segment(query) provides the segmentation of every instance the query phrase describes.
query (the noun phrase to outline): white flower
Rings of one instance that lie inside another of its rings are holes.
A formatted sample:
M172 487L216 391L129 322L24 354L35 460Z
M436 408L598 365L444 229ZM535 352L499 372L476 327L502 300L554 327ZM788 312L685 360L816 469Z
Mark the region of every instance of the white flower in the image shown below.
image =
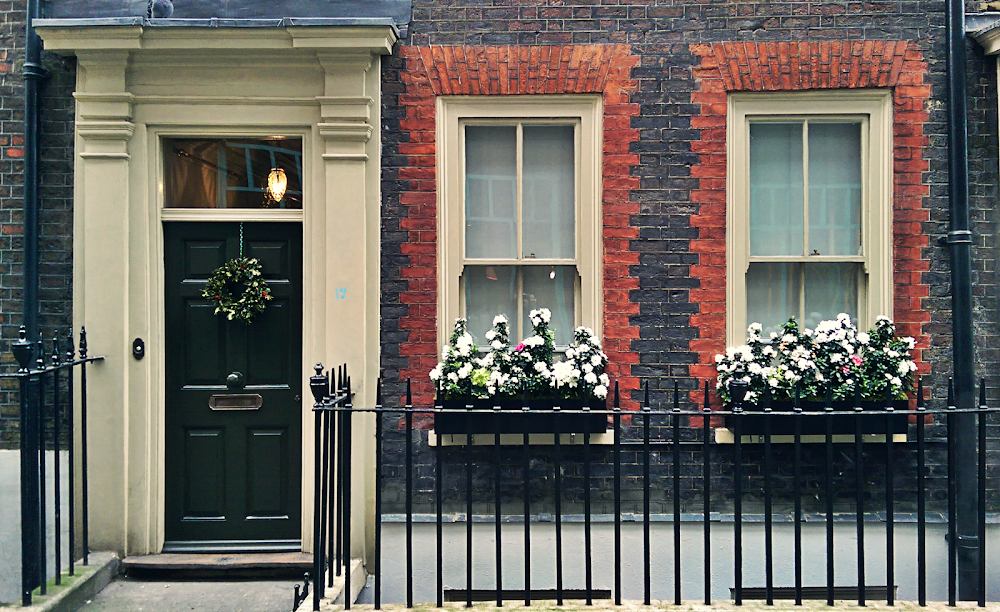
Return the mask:
M715 357L715 363L719 364L723 362L725 358L725 356L721 354L716 354Z
M830 362L833 363L838 363L842 361L843 357L843 355L839 353L834 353L830 355Z
M915 348L916 342L915 344L915 339L912 337L903 337L901 340L904 342L909 350L913 350Z
M503 324L507 324L508 322L507 318L503 315L502 314L494 317L493 321L493 325L496 326L502 323Z
M749 371L751 374L758 375L762 373L763 369L759 364L754 362L748 366Z
M786 335L782 336L781 341L785 343L791 343L795 341L796 339L794 335L790 334L784 334Z
M599 378L592 372L587 372L584 376L584 381L590 384L596 384Z
M597 398L602 399L606 398L608 391L606 385L599 385L593 390L594 394Z
M750 324L747 330L750 335L755 336L759 334L763 329L762 324L755 322Z
M898 387L902 385L901 379L897 377L891 377L890 381L892 385Z
M899 357L900 355L897 351L890 349L889 349L885 351L885 352L887 356L894 359Z
M487 341L491 341L495 338L497 334L494 330L490 330L485 333L485 337Z
M430 371L429 375L432 381L436 381L440 379L442 375L442 370L440 364L439 364Z
M610 386L609 385L609 379L608 375L605 373L599 376L599 380L600 380L602 385L606 387Z
M594 354L591 358L590 363L595 366L597 366L601 365L601 360L602 362L600 355L599 355Z
M575 351L571 348L567 348L566 353L565 352L567 359L573 359L575 355Z
M859 343L864 344L868 344L870 340L869 334L865 332L858 332L857 337Z
M458 374L459 378L464 379L471 375L473 369L473 365L471 363L467 363L458 370Z
M771 387L778 387L780 381L776 378L769 378L769 383Z
M459 379L458 375L454 372L447 374L447 378L452 382L457 383Z
M503 344L498 340L493 340L491 344L491 347L495 350L500 350L503 346Z
M540 373L544 373L547 369L547 365L543 362L537 362L534 365L534 369Z

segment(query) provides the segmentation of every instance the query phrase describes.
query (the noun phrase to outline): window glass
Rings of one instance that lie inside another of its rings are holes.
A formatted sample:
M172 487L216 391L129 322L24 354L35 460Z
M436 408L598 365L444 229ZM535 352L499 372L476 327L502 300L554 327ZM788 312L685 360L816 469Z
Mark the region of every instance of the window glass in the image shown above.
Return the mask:
M466 204L465 214L466 231L465 242L466 258L516 258L517 244L517 180L516 157L516 126L467 126L466 131Z
M753 256L801 255L803 251L803 168L802 123L751 123L750 130L750 250Z
M838 262L836 263L806 263L804 273L804 311L803 318L805 326L813 327L822 320L835 319L839 313L848 313L853 321L857 321L860 264L852 262Z
M575 174L576 160L575 127L571 125L541 125L516 122L512 125L468 125L464 127L465 170L464 183L465 207L464 298L469 330L481 344L496 314L505 314L511 323L512 340L516 342L530 334L529 312L534 309L547 308L552 312L551 327L556 330L556 345L564 346L571 343L576 322L578 278L576 255L576 211ZM485 259L496 265L479 265Z
M163 140L165 172L165 204L167 208L185 208L302 209L302 138L238 139L193 139L167 138ZM283 196L277 202L267 195L267 179L271 170L281 168L288 183Z
M861 165L861 123L829 123L809 122L809 252L821 255L859 255L861 246L861 208L862 188Z
M800 263L789 263L754 262L749 264L746 276L747 314L747 322L758 322L763 326L765 338L772 332L777 332L780 325L792 317L799 318L799 302L801 291Z
M572 126L524 126L523 131L524 159L522 256L528 258L566 259L575 257L574 135Z
M501 314L507 317L508 321L513 322L518 318L518 287L517 268L513 266L466 266L465 271L466 317L468 321L467 329L481 347L486 345L484 333L493 327L493 320L496 315ZM510 328L517 328L514 324Z
M557 346L565 346L572 342L574 329L576 266L525 266L523 270L523 282L522 337L530 336L532 328L529 318L530 311L537 308L548 308L553 315L549 325L556 333L555 341Z

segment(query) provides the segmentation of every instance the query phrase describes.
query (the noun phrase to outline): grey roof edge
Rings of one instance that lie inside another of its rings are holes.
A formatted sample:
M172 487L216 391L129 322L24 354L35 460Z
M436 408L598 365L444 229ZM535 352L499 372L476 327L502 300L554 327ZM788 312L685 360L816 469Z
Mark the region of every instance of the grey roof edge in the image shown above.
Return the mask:
M405 37L406 26L399 27L392 18L385 17L373 18L299 18L261 19L224 19L220 18L200 19L149 19L141 17L106 17L102 18L40 18L33 20L34 27L132 27L136 26L153 27L222 28L312 27L392 27L397 37Z

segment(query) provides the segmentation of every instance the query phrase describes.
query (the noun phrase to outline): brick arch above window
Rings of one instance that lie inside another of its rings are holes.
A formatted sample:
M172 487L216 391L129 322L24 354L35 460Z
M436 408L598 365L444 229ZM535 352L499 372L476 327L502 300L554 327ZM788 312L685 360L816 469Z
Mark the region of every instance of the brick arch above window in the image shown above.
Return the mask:
M604 347L609 356L608 374L620 385L624 408L636 407L631 395L639 389L639 379L632 374L632 366L640 361L631 344L640 334L628 317L639 313L639 305L630 299L630 291L639 288L631 267L638 265L639 254L630 250L630 241L638 238L638 229L629 226L629 216L638 213L639 203L629 201L630 192L639 187L639 178L631 176L631 168L639 163L639 155L629 149L639 138L639 131L631 126L631 117L639 115L639 106L630 102L630 94L638 89L638 81L631 77L631 71L640 61L627 45L565 45L557 46L453 46L401 47L399 52L406 65L400 76L404 89L398 98L404 114L399 123L405 139L399 145L400 203L407 215L398 225L406 234L400 249L406 260L399 271L405 287L399 295L408 312L399 322L405 337L399 344L399 354L409 362L400 372L400 378L412 378L415 405L430 405L434 394L427 373L437 363L438 262L437 241L436 96L601 94L602 101L601 216Z

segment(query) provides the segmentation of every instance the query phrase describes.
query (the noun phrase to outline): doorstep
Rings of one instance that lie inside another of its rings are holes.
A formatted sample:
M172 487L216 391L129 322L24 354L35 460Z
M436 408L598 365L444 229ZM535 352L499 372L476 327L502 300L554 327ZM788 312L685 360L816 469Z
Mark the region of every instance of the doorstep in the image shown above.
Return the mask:
M177 579L265 579L278 578L299 579L312 569L313 557L308 553L296 552L292 553L242 553L236 554L214 553L171 553L126 557L122 562L122 571L126 576L138 578Z

